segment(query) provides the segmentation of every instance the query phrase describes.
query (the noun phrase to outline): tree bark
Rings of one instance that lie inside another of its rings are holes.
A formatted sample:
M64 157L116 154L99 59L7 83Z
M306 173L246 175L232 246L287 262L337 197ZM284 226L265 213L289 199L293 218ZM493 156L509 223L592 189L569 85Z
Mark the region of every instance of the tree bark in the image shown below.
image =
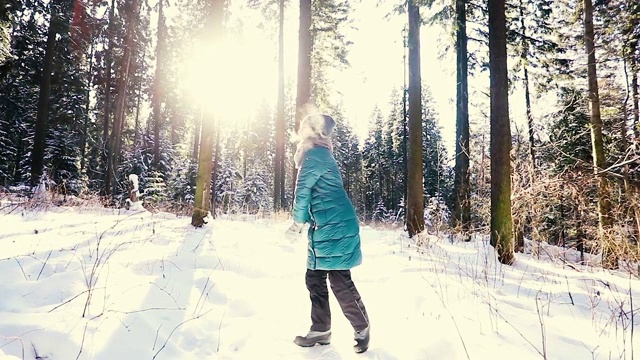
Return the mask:
M80 172L83 173L85 172L86 159L86 149L87 137L89 118L90 103L90 98L93 76L93 70L94 50L95 40L92 38L90 38L91 43L88 55L89 61L89 70L87 82L87 88L85 102L86 100L84 112L83 127L80 146L81 152L81 159Z
M635 198L635 188L630 183L629 166L628 164L623 167L623 186L628 208L628 216L630 216L633 222L633 232L636 242L640 241L640 218ZM626 95L623 104L623 117L620 125L621 129L621 153L624 154L627 152L629 145L627 129L628 119L628 103L630 96L628 69L626 63L626 56L623 56L623 65L626 87ZM623 48L623 54L625 54L625 50Z
M106 64L105 73L105 93L104 106L103 123L102 146L103 166L105 166L104 183L104 195L108 196L111 192L111 174L108 168L110 157L109 133L111 109L111 79L112 57L112 52L114 45L113 35L115 11L115 0L112 0L111 3L109 17L109 23L107 28L108 46L106 50L105 59Z
M408 122L408 158L407 230L410 237L424 231L424 210L422 148L422 114L421 91L420 46L420 16L419 9L414 0L408 0L408 17L409 27L408 33L409 55L409 81L408 104L409 115Z
M212 175L212 182L211 180L213 190L212 191L211 199L212 217L215 219L217 215L216 207L217 203L217 194L215 190L216 188L218 171L219 167L220 151L220 124L218 121L216 132L215 146L214 148L215 152L214 157Z
M508 94L508 81L506 35L505 0L488 0L489 16L490 85L490 123L491 138L490 142L491 166L491 234L490 241L497 253L500 262L504 264L512 264L514 260L514 245L511 206L510 152L511 148L511 137L509 117Z
M112 176L112 195L115 195L117 191L117 171L119 167L125 114L125 105L127 94L127 88L132 55L132 51L134 46L134 34L136 30L138 17L138 0L129 0L126 22L126 31L124 41L124 51L121 66L121 72L116 87L116 96L113 127L110 142L110 153L107 171Z
M408 90L406 82L407 74L407 55L408 41L406 38L402 40L405 42L405 52L403 62L404 67L403 80L404 78L403 87L403 118L402 123L403 127L402 136L403 136L402 140L403 172L403 187L404 225L407 226L407 211L408 167L408 117L407 100Z
M468 90L468 58L466 26L466 0L456 0L456 7L457 27L456 31L457 73L457 94L456 98L457 102L456 125L456 157L454 181L454 226L459 227L462 231L466 242L470 240L470 190L469 167L469 140L470 136L469 131Z
M211 202L211 186L213 146L213 132L214 116L210 113L206 113L203 118L200 144L198 166L198 172L196 184L196 192L191 224L196 227L201 227L205 224L204 220L210 210ZM208 20L206 28L210 35L219 40L223 37L223 15L226 0L212 0L211 14ZM211 86L219 86L217 83Z
M38 102L38 108L34 130L34 139L31 160L31 187L38 184L43 173L45 148L46 144L47 126L50 99L51 83L51 77L53 69L53 60L57 34L59 25L58 24L61 20L58 16L58 1L52 1L50 4L51 12L45 51L45 55L41 77Z
M296 101L295 126L295 130L297 133L302 119L307 113L311 98L311 74L312 70L311 65L312 41L311 32L312 15L311 6L311 0L300 0L300 11L298 40L299 44L298 55L297 94ZM297 171L294 164L292 180L293 193L294 193L297 180ZM292 148L292 154L295 154L296 148L295 143Z
M196 182L196 189L194 205L194 210L191 225L198 227L202 227L205 223L205 219L210 209L211 201L211 185L212 167L213 145L213 127L212 116L207 116L202 123L202 132L200 141L200 145L198 165L198 172Z
M200 140L201 132L201 127L203 122L204 114L204 106L201 106L200 113L197 118L195 122L194 140L191 159L198 163L198 157Z
M284 0L279 0L279 25L278 48L278 94L277 103L276 126L275 132L276 138L276 143L274 167L275 167L274 186L274 210L277 211L283 209L285 205L284 188L285 188L284 175L285 127L285 103L284 74L284 12L285 8L284 4Z
M527 29L524 19L525 17L523 0L520 0L520 22L523 41L523 50L521 56L523 63L523 72L524 77L523 82L525 94L525 106L528 129L530 152L530 157L532 170L531 182L533 182L536 165L535 156L535 137L534 122L532 112L531 104L530 85L528 67L528 47L526 31Z
M134 147L138 147L138 141L140 137L140 115L142 96L142 83L141 81L137 83L136 96L136 111L134 125L134 142L133 140Z
M163 6L164 0L160 0L158 3L158 17L157 34L156 57L156 63L153 90L153 112L154 146L153 152L154 154L154 166L157 171L160 161L160 131L164 116L162 109L162 105L164 100L164 85L163 78L165 69L164 68L165 63L164 58L166 52L165 47L165 43L167 35Z
M632 55L631 59L631 63L632 79L631 85L633 98L632 97L633 111L633 131L636 141L640 140L639 128L640 124L640 109L639 102L640 100L638 92L638 71L637 60Z
M600 104L596 65L593 17L593 6L591 0L583 0L584 18L584 33L585 47L587 58L587 69L589 92L589 96L591 111L591 130L592 146L594 166L594 173L598 180L598 202L599 234L602 247L602 266L609 269L616 269L618 261L615 253L611 250L611 245L606 236L605 231L611 226L608 181L604 175L598 175L599 171L606 168L606 163L602 131L603 127L600 110Z

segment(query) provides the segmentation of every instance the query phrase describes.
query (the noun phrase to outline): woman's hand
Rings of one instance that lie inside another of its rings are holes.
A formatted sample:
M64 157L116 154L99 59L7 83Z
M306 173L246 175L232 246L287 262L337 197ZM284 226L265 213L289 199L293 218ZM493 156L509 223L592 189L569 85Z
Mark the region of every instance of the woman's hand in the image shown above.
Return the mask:
M303 230L304 224L294 222L285 232L285 237L288 239L293 242L294 241L299 239L301 234Z

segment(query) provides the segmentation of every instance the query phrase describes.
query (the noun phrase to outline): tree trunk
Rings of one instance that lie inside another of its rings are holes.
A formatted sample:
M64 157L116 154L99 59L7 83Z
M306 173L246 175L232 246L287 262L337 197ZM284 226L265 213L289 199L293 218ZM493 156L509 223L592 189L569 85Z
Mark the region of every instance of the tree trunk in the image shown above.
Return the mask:
M275 132L276 140L275 159L274 164L275 168L274 185L274 210L277 211L283 209L285 205L284 188L284 178L285 126L285 103L284 72L284 0L279 0L279 22L278 53L278 93L277 104L276 127Z
M623 187L625 196L627 201L628 211L627 216L630 216L633 221L633 234L637 243L640 242L640 216L635 199L635 188L630 183L629 166L628 164L623 167ZM626 63L626 56L623 56L623 67L626 85L626 95L623 104L623 117L621 125L621 153L624 154L628 151L629 144L627 130L628 117L627 112L630 95L628 71ZM622 54L625 54L624 49Z
M111 192L111 174L108 168L110 160L109 129L110 125L111 105L111 80L112 54L114 43L113 37L115 10L115 0L112 0L109 15L109 23L107 28L108 44L105 56L106 67L105 72L105 98L104 103L103 126L102 143L103 147L102 151L103 161L103 166L105 166L104 187L104 193L107 197Z
M529 179L530 187L534 182L536 169L535 150L535 137L534 122L532 113L530 87L528 65L528 53L529 47L525 22L525 15L524 10L525 4L520 0L520 22L522 37L522 48L521 59L523 63L523 83L525 95L525 108L528 127L530 160L531 166ZM515 241L515 252L524 252L524 239L525 225L519 221L514 221ZM534 227L531 223L532 215L527 210L525 223L530 227ZM530 232L530 237L535 241L534 236L534 232Z
M88 126L89 120L90 102L91 104L90 98L93 76L93 70L94 50L95 40L91 37L91 44L88 55L89 61L89 71L88 75L86 96L85 101L86 101L85 106L82 136L81 137L80 150L81 148L81 159L80 172L83 173L85 172L86 160L86 149Z
M53 60L56 41L56 37L61 19L58 16L57 1L50 2L51 11L42 74L41 74L38 104L38 108L34 130L34 139L31 160L31 185L34 186L38 184L43 173L48 118L51 86L51 77L53 69Z
M312 19L311 4L311 0L300 0L299 40L298 59L297 90L295 121L295 131L297 132L299 128L300 122L307 113L311 98L311 58L312 48L311 25ZM297 180L297 171L294 164L292 182L293 190L295 193L295 187ZM292 154L295 154L296 148L295 143L292 148Z
M140 138L140 116L142 97L142 84L143 80L139 79L136 84L136 102L134 124L134 137L133 141L134 147L138 148L138 142ZM146 47L136 46L136 60L138 64L143 64L146 57Z
M248 120L246 126L244 133L245 133L244 137L245 137L242 151L243 151L242 161L243 163L243 176L242 174L243 179L246 179L247 175L247 169L249 153L249 139L250 123Z
M408 109L409 113L408 124L408 137L409 142L408 157L407 229L410 237L424 231L424 210L422 148L422 115L421 92L420 47L420 16L419 9L414 0L408 0L408 16L409 28L408 33L409 55L409 78Z
M137 83L136 98L136 110L134 126L134 147L138 147L138 140L140 136L140 115L142 95L142 81L141 81Z
M403 184L403 195L404 207L403 211L404 219L404 224L406 228L407 222L407 206L408 172L408 120L407 97L408 89L406 83L406 74L407 69L406 56L406 49L403 61L404 65L404 71L403 78L404 76L403 91L403 122L402 120L403 128L403 137L402 141L403 147L402 151L403 161L403 175L404 179ZM409 46L406 46L408 41L404 38L405 44L405 49Z
M213 134L214 116L210 113L203 116L198 165L198 170L194 208L191 224L196 227L201 227L205 224L204 220L210 210L211 202L211 190L213 139ZM217 40L221 40L223 36L223 29L224 11L226 0L212 0L211 14L206 25L208 35L213 37ZM215 83L211 86L221 86Z
M631 58L631 62L632 80L631 84L633 99L632 97L633 111L633 131L636 141L640 140L639 128L640 124L640 109L639 102L640 100L638 92L638 71L637 60L633 55Z
M514 260L514 249L513 228L511 210L511 194L510 163L511 137L509 117L508 94L508 81L506 35L505 0L489 0L488 4L489 18L490 85L490 117L491 195L491 233L490 241L497 253L500 262L504 264L512 264Z
M220 147L220 122L217 125L216 133L215 146L214 148L215 152L213 164L212 179L211 183L213 188L211 198L212 217L215 219L217 215L216 211L217 199L217 194L215 190L216 189L218 169L219 169Z
M202 132L200 141L200 145L198 165L198 172L196 182L196 189L193 215L191 225L198 227L202 227L205 223L205 219L210 209L211 201L211 186L213 146L213 121L212 116L208 115L202 122Z
M523 62L523 72L524 77L523 82L525 94L525 103L526 115L528 126L530 152L530 156L532 171L531 181L533 182L536 164L535 157L535 133L532 113L530 91L530 87L528 67L528 47L526 31L524 8L523 0L520 0L520 22L523 41L521 58Z
M466 0L456 0L456 7L457 27L456 31L457 73L457 89L456 140L456 157L454 183L454 225L461 228L466 242L472 240L469 233L470 227L470 190L469 167L469 140L470 136L469 131L468 90L468 59L466 25Z
M594 173L598 180L598 202L599 234L602 247L602 261L603 267L610 269L617 268L617 259L611 248L611 244L606 237L605 231L610 228L611 223L610 214L610 208L608 182L605 176L601 174L599 176L599 171L606 168L606 163L602 131L603 125L600 112L600 103L597 79L593 18L593 6L591 0L583 0L584 18L584 33L585 47L587 58L587 70L589 90L589 96L591 111L591 129L592 147L594 163Z
M160 131L164 116L162 109L162 105L164 100L164 82L161 80L164 75L164 64L166 33L165 19L163 9L163 0L158 1L158 19L155 74L153 88L153 100L154 147L153 151L154 155L154 168L157 170L160 163Z
M198 160L199 146L200 142L201 128L203 122L204 114L204 106L201 106L200 113L197 118L195 122L194 140L192 152L192 158L196 163Z
M124 41L124 51L121 66L121 72L116 87L116 97L115 106L113 127L111 135L111 151L107 171L112 175L112 195L115 195L117 191L117 172L119 165L121 150L125 113L125 105L127 94L127 88L132 55L132 51L134 44L134 34L137 28L138 12L138 0L129 0L129 10L127 13L126 31Z

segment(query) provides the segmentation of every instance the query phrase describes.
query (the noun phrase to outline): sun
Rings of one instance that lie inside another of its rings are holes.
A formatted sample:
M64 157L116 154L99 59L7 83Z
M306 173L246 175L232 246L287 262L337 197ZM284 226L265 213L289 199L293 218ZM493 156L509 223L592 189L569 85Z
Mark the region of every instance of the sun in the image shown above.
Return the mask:
M264 43L229 36L225 40L220 42L208 41L195 43L183 62L184 74L181 79L181 86L195 105L212 114L218 119L225 123L232 123L246 119L255 114L262 104L266 103L271 105L275 103L277 94L277 65L271 56L265 56Z

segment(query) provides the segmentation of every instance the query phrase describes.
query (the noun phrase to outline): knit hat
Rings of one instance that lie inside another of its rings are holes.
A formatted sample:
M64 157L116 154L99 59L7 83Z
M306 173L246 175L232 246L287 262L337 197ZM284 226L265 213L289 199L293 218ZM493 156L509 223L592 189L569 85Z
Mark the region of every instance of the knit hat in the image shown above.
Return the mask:
M336 123L334 119L331 116L323 114L314 114L306 116L301 122L300 127L301 132L308 131L310 130L313 134L318 135L321 137L329 137L332 133L335 127Z

